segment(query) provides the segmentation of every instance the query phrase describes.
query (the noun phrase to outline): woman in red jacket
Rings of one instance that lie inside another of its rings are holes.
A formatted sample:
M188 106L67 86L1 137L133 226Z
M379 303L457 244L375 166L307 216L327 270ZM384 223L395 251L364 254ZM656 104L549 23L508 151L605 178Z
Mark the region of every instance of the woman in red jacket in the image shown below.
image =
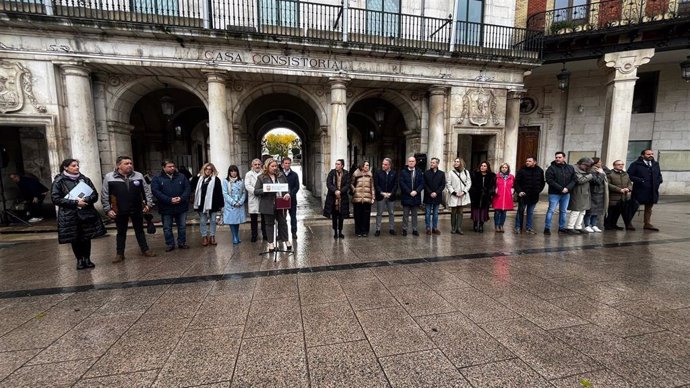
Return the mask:
M512 192L515 178L510 172L510 167L507 163L503 163L500 167L499 172L496 176L496 194L493 198L492 205L495 211L494 219L495 225L495 231L498 233L503 233L504 229L503 228L508 210L513 210L513 205Z

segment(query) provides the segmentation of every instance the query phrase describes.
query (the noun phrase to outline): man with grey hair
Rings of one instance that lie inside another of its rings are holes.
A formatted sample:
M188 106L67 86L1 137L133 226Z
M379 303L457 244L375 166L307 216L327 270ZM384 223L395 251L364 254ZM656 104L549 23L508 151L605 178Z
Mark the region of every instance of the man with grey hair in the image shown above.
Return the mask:
M394 224L394 206L395 196L398 186L397 173L391 169L392 161L390 158L384 158L381 170L378 170L374 176L375 194L377 203L376 226L375 236L380 236L380 231L382 222L382 218L384 209L387 211L389 220L389 232L392 236L396 234Z
M418 170L416 166L417 161L414 156L410 156L407 161L407 166L400 171L400 177L399 182L401 194L401 202L403 209L402 235L407 237L408 229L408 220L411 218L412 235L419 236L417 228L417 212L422 202L421 198L424 187L424 181L423 172Z
M245 174L244 183L247 194L248 211L250 216L251 234L251 241L256 243L258 235L258 219L260 214L259 207L260 198L254 194L254 189L256 184L257 178L261 173L262 163L260 159L254 159L251 163L251 169ZM263 240L267 241L268 237L265 226L264 217L265 216L261 215L261 229Z

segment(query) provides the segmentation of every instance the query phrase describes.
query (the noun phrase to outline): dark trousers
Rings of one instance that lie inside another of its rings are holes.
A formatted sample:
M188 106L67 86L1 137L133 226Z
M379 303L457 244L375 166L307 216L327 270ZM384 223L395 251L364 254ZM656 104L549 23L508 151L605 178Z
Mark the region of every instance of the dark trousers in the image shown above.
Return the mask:
M620 201L614 205L609 206L608 210L608 214L605 220L605 226L609 227L613 227L617 226L618 219L622 216L625 226L631 225L632 220L636 211L638 210L639 206L636 201L630 200L626 201Z
M36 197L38 198L38 199L36 203L33 202L33 198L28 200L27 203L29 214L31 218L42 218L42 212L43 200L45 199L45 195L40 195Z
M343 227L343 223L344 221L342 216L340 212L338 211L333 211L331 214L332 226L333 230L337 232L338 231L342 231Z
M120 255L124 254L129 218L131 219L137 241L142 252L149 250L144 232L143 219L143 213L135 213L133 214L118 214L115 219L117 229L116 242L116 253Z
M71 242L71 246L76 259L85 258L90 258L91 252L91 239L87 240L82 240Z
M259 228L258 223L259 215L261 220L261 227L260 227L262 234L263 239L267 240L268 236L266 230L266 223L265 218L263 214L250 214L251 235L252 239L256 239L258 236L258 230Z
M370 223L371 203L354 203L353 208L355 228L355 234L360 235L368 234L370 229Z
M297 204L295 199L292 199L291 207L289 210L290 221L291 227L291 231L292 235L296 235L297 231L297 217L296 219Z
M268 232L268 242L273 244L274 240L274 234L273 236L275 222L277 222L277 242L288 241L288 235L286 215L287 210L275 210L275 214L264 214L266 227Z

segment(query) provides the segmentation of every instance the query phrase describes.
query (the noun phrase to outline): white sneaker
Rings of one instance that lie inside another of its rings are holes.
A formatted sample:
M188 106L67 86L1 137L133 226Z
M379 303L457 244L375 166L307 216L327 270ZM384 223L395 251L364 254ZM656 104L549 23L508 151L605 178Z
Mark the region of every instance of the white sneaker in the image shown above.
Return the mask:
M594 229L593 231L592 227L588 226L583 229L589 233L594 233Z
M31 218L27 221L30 223L34 223L42 221L42 218L38 218L34 217L35 218Z
M594 232L601 233L602 231L601 229L596 226L593 226L592 228Z

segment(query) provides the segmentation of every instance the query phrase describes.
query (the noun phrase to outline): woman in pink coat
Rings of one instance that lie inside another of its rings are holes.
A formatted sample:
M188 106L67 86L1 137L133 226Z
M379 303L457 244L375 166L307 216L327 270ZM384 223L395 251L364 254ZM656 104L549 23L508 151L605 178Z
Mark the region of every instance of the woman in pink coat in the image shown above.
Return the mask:
M513 186L515 178L510 172L510 168L507 163L503 163L500 167L498 174L496 176L496 194L493 199L492 205L495 211L494 221L495 223L495 230L498 234L504 232L503 228L508 210L513 210L513 201L512 196Z

